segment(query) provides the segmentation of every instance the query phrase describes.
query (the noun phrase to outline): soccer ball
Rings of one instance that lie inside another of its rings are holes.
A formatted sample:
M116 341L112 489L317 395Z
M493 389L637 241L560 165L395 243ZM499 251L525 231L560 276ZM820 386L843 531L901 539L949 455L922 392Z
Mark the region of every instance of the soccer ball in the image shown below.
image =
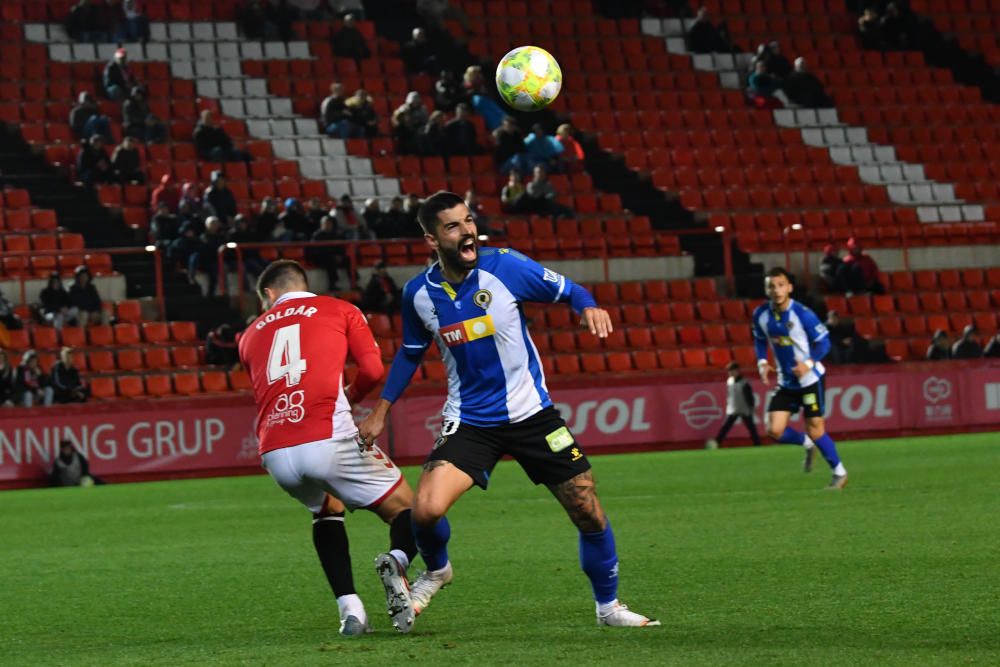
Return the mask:
M499 62L496 72L496 85L501 96L508 105L520 111L538 111L552 103L561 91L562 76L559 64L550 53L536 46L521 46L510 51Z
M718 449L719 445L718 441L714 439L706 440L704 447L708 450L713 450Z

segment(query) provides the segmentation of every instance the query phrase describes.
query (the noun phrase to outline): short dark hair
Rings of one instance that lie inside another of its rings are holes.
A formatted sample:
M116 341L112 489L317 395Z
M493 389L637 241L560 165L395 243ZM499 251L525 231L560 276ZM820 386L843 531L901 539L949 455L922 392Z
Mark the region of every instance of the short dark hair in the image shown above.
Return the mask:
M273 262L267 266L258 278L256 288L257 294L263 302L266 296L264 290L268 288L277 289L286 289L294 282L301 282L308 288L308 278L306 272L297 261L282 259Z
M432 233L438 222L438 216L440 212L450 209L465 202L464 198L452 192L442 190L435 193L428 198L420 205L417 215L417 220L421 227L425 233Z
M791 276L784 268L780 267L773 267L767 272L766 277L783 277L790 282L792 282Z
M726 369L728 371L739 371L740 369L738 362L734 361L731 361L727 364Z

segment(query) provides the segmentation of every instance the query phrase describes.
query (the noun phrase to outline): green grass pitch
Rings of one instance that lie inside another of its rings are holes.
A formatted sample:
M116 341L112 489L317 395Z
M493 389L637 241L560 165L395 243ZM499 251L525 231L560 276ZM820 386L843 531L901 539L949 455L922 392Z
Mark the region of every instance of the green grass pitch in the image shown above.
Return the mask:
M1000 663L1000 433L844 443L840 446L852 480L843 493L822 490L829 477L821 460L811 475L802 474L800 451L784 447L623 455L593 458L601 496L616 531L621 561L621 596L635 609L662 619L665 627L645 629L596 628L588 584L578 567L575 530L546 491L532 486L514 463L501 463L486 494L474 489L453 509L451 554L457 581L439 594L408 637L391 630L371 561L387 542L387 532L373 515L359 512L348 519L358 587L377 630L373 635L349 639L338 636L336 607L311 546L309 515L264 476L0 493L0 636L0 665L473 665L987 665Z

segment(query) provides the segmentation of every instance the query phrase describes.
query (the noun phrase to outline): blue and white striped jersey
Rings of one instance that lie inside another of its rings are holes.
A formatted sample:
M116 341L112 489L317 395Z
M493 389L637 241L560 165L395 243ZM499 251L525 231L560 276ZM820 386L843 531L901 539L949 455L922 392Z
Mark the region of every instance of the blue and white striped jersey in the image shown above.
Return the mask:
M522 302L570 302L576 311L597 305L588 292L565 277L540 265L514 249L479 248L478 264L459 285L451 285L443 279L439 265L434 263L425 273L410 280L404 287L402 309L403 345L392 366L406 364L403 357L416 361L433 340L438 346L448 375L448 397L443 410L444 419L482 426L522 421L551 405L539 354L529 335ZM382 396L393 402L398 397L409 378L391 373Z
M829 350L828 330L811 309L791 299L788 309L782 312L775 312L769 302L756 308L752 317L752 329L758 360L767 358L767 346L769 342L774 356L780 386L792 389L804 388L819 382L826 370L819 361ZM815 363L812 371L799 378L794 375L793 370L798 363L810 359Z

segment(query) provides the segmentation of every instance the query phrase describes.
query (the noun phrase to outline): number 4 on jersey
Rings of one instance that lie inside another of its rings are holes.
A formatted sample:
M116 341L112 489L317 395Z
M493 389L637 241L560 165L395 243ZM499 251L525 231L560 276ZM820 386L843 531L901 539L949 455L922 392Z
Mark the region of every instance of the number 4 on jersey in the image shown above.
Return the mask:
M300 337L300 324L294 324L280 328L276 331L272 342L267 369L268 379L270 385L284 378L288 387L296 386L300 381L302 375L306 370L306 360L301 358Z

